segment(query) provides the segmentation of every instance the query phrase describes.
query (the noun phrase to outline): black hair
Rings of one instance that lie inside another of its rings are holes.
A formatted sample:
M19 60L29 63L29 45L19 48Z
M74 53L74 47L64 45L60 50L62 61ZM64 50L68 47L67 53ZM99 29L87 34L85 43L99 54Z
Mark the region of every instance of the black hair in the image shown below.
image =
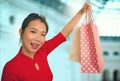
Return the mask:
M24 20L22 24L22 27L21 27L23 31L24 33L24 31L28 25L32 20L34 20L38 19L45 24L46 28L46 35L48 31L48 25L44 16L40 15L39 15L36 13L32 13L28 15Z

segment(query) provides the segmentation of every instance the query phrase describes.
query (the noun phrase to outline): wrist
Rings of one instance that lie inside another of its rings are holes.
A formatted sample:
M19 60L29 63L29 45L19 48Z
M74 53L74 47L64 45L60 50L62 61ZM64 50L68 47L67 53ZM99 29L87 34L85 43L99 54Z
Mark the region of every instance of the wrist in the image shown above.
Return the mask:
M86 13L85 12L85 10L86 9L82 8L79 13L82 14Z

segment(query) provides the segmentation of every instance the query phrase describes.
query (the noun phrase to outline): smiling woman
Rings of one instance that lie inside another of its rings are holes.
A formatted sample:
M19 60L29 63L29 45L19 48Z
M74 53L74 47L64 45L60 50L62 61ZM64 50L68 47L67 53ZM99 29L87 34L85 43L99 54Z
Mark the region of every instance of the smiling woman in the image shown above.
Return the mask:
M40 23L42 22L38 19L34 19L36 20L32 20L28 25L25 30L21 29L20 28L20 33L22 41L23 46L22 47L22 53L28 55L26 56L32 55L29 57L33 58L35 52L43 45L45 41L46 31L46 27L44 23Z
M22 45L18 53L13 59L6 63L6 64L4 67L2 77L2 81L52 81L53 77L52 73L49 66L47 58L48 54L52 51L62 43L65 41L68 36L72 31L75 26L84 13L86 9L90 9L89 6L90 8L89 4L85 3L83 7L68 23L58 34L51 39L46 41L46 35L48 31L48 27L47 23L45 19L46 18L35 13L32 13L26 17L22 24L22 26L19 32L21 39Z

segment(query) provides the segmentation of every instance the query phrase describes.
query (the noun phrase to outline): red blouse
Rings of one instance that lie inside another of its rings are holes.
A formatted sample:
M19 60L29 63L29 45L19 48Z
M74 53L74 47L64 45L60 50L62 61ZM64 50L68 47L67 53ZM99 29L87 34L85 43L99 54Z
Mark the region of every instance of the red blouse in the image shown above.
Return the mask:
M48 54L59 45L66 40L64 36L60 33L59 34L55 36L55 37L50 40L46 41L44 45L37 51L34 57L34 59L30 59L32 58L26 56L21 53L21 49L19 52L14 58L7 63L6 64L3 70L2 79L2 81L52 81L53 76L51 71L49 67L49 65L47 59ZM39 65L39 69L38 71L35 67L35 63L36 63Z

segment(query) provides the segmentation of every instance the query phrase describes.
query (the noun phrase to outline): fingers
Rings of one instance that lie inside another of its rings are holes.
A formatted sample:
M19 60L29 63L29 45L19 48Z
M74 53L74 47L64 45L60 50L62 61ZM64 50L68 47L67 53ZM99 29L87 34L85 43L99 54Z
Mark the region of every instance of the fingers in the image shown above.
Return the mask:
M86 4L85 2L82 8L79 12L83 14L87 11L90 10L91 10L92 6L91 8L91 5L86 2Z
M87 10L91 10L92 6L91 8L91 5L86 2L83 6L84 9Z

